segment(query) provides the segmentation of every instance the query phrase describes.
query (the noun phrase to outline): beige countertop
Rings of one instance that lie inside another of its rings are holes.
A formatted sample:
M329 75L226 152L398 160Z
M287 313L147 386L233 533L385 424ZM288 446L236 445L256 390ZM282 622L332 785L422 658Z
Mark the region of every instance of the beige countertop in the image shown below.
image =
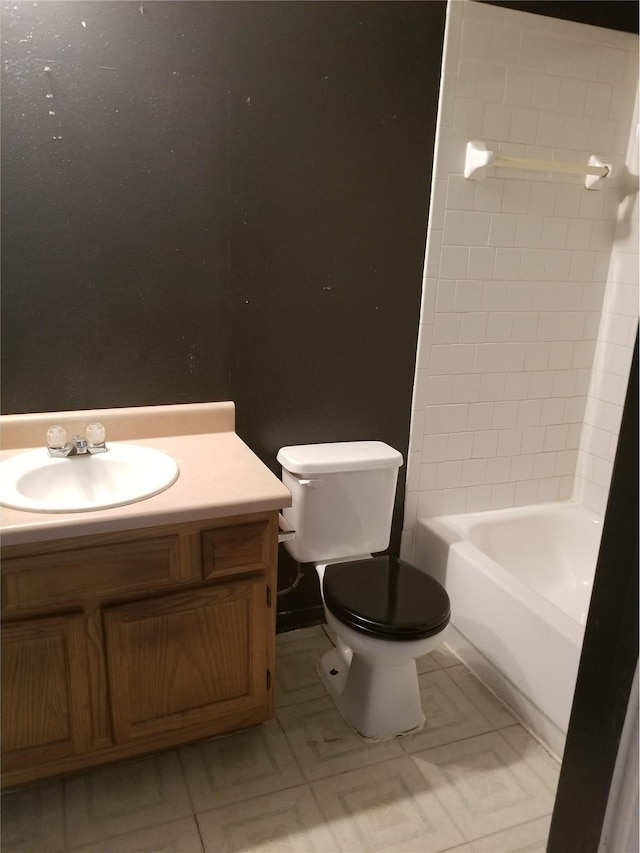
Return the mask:
M107 441L124 441L164 451L178 463L180 473L176 481L166 490L152 497L122 506L86 512L60 513L35 513L0 507L0 532L4 546L103 533L132 530L162 525L280 509L291 505L291 496L288 490L235 433L234 407L232 403L215 403L135 408L3 416L0 420L2 431L2 450L0 460L44 444L46 429L54 423L64 426L70 436L74 430L82 434L89 420L100 420L106 427Z

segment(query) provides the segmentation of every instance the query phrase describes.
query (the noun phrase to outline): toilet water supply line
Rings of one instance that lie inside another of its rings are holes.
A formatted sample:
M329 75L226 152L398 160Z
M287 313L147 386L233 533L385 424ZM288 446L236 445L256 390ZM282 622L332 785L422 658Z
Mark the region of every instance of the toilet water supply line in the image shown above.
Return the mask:
M289 593L295 589L301 581L303 576L302 567L300 563L297 563L297 568L296 575L293 581L290 585L283 589L277 591L277 597L282 596Z
M296 534L295 530L291 529L287 521L282 513L279 513L278 518L279 525L278 542L279 543L295 538ZM297 562L297 568L296 575L292 583L286 588L277 591L277 596L281 596L290 592L296 588L302 579L303 576L301 564Z
M607 177L611 176L613 169L612 165L602 162L596 155L591 155L587 164L535 160L503 155L497 155L495 151L488 149L485 142L478 140L472 140L467 143L464 170L464 177L470 180L481 181L485 179L487 168L491 167L553 172L586 176L585 187L589 190L599 190Z

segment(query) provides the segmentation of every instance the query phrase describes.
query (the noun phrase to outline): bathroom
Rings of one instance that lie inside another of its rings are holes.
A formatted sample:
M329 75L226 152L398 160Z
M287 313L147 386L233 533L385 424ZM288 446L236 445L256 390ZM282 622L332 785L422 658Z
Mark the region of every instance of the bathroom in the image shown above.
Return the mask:
M276 449L285 444L379 437L400 450L410 463L402 469L392 547L399 549L404 518L406 548L417 516L485 508L481 483L473 493L475 502L461 506L461 483L442 480L442 489L421 489L415 422L426 409L430 351L424 346L438 307L429 269L423 299L422 280L430 192L437 198L431 175L446 6L440 3L408 4L399 15L392 4L57 4L5 4L3 119L3 409L5 413L232 399L236 402L239 434L276 473ZM291 592L282 596L282 628L311 624L318 616L317 591L306 574ZM543 484L545 501L568 496L566 481ZM421 332L411 448L409 442L417 337ZM282 558L283 588L296 584L296 568ZM584 490L595 498L603 482L584 477ZM588 470L587 448L568 447L553 453L584 453L581 470ZM466 59L467 70L481 59L482 40ZM403 511L404 475L410 477Z

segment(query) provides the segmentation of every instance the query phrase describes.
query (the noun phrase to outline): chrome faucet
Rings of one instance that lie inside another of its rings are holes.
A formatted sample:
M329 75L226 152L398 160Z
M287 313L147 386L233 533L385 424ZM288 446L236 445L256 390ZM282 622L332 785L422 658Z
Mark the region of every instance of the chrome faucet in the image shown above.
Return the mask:
M51 426L47 432L47 450L50 457L86 456L107 451L104 426L97 422L93 422L88 425L85 439L78 435L74 435L71 441L67 441L67 435L63 427L57 425Z
M82 438L78 435L74 435L70 443L69 453L66 455L84 455L88 453L88 443L86 439Z

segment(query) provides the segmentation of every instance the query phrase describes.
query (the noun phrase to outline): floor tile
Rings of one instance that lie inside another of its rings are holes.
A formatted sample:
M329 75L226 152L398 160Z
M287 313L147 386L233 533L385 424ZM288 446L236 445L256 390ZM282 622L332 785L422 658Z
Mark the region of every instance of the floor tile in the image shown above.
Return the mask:
M363 769L342 774L313 784L312 788L339 844L339 849L345 853L384 851L385 853L437 853L463 841L463 837L443 808L426 780L407 756Z
M281 633L276 635L276 651L290 644L297 644L302 640L326 636L323 624Z
M305 785L296 788L198 814L197 818L206 853L277 853L329 853L338 849L331 830L326 826L316 801L309 787Z
M448 671L438 670L419 676L421 702L426 719L422 730L399 739L403 749L410 753L452 742L464 738L490 731L493 727L449 676Z
M439 669L439 665L433 654L428 654L421 657L416 660L416 666L418 674L434 671Z
M277 721L271 721L263 726L233 735L182 748L180 754L192 802L196 812L255 797L301 784L304 779L285 736Z
M397 739L378 743L373 743L358 735L342 718L331 697L279 709L277 713L290 745L307 780L314 780L401 756L404 752Z
M327 691L318 672L318 663L322 655L333 647L331 642L323 632L319 635L312 635L278 647L276 658L275 687L275 703L277 708L316 698L321 698L327 695Z
M447 669L447 674L466 695L487 720L497 729L516 724L517 720L506 706L495 697L488 688L463 665L460 664Z
M521 725L515 725L500 731L503 736L512 747L516 750L555 796L559 779L561 763Z
M551 815L514 827L473 842L472 847L473 853L545 853L547 845L551 819Z
M93 842L86 846L73 848L69 853L204 853L195 816L190 816L168 823L120 835L106 841Z
M440 667L446 668L459 665L461 662L454 652L450 650L446 644L442 644L439 648L432 652L431 654Z
M166 822L193 813L178 754L174 751L156 755L140 761L122 764L65 781L65 806L68 846L73 847Z
M1 799L1 848L4 853L56 853L65 849L64 829L63 784L59 781L54 781L4 794Z
M497 731L412 755L412 759L436 791L439 799L467 840L473 840L551 813L554 802L552 794L521 757Z
M325 623L322 627L326 636L329 638L333 645L337 644L336 643L336 635L334 631Z

